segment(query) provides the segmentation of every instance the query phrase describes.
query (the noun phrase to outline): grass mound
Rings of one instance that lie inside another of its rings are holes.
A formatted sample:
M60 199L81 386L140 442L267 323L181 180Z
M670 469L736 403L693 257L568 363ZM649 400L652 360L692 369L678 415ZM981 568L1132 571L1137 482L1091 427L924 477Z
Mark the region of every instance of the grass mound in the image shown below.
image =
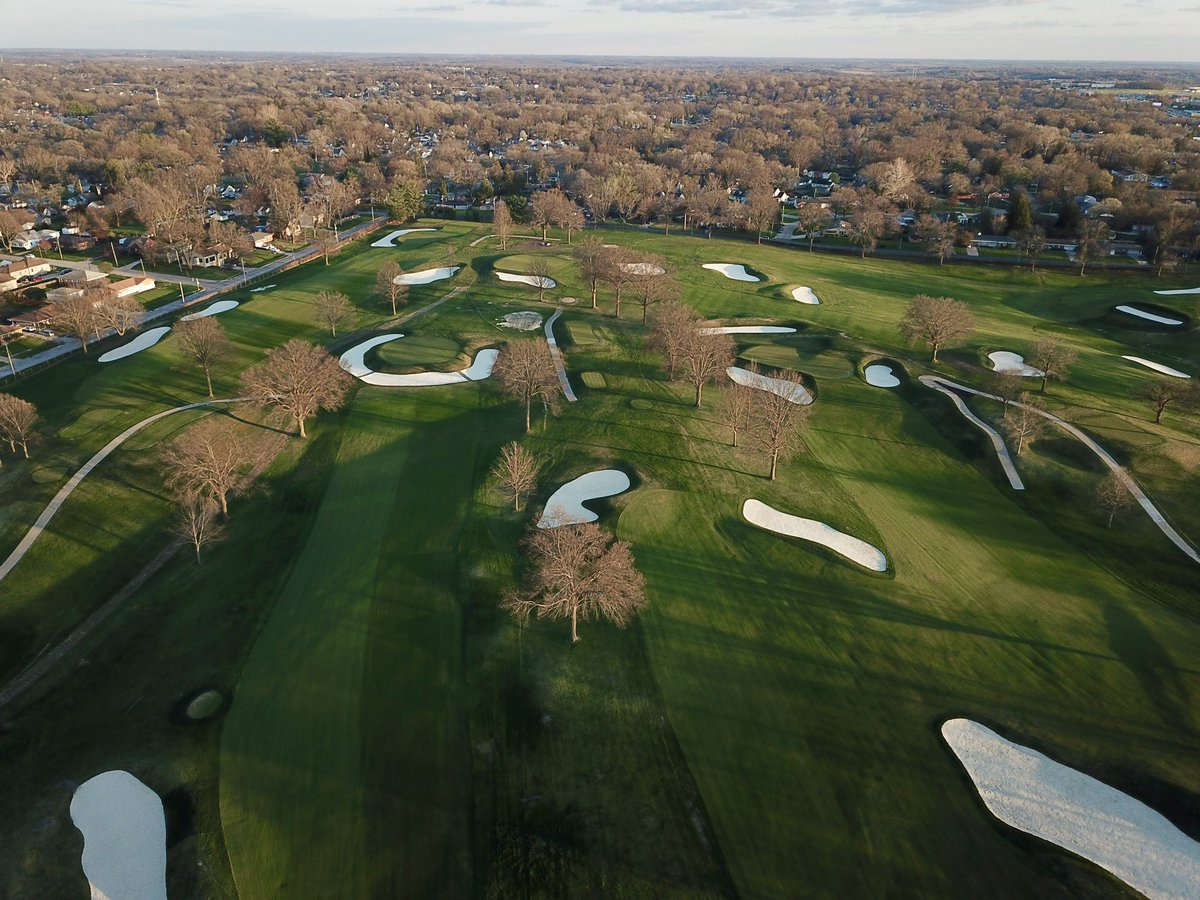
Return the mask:
M445 337L430 335L409 335L404 338L381 345L368 354L368 365L382 371L401 371L407 369L440 369L449 368L459 360L462 349L458 342Z

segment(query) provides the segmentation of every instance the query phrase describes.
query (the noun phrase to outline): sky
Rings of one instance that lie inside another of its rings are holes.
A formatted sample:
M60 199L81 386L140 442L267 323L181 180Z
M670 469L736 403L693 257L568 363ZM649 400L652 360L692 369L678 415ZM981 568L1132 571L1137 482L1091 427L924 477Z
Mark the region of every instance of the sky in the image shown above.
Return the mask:
M268 51L404 53L776 57L799 58L1023 59L1194 62L1200 57L1200 0L827 0L383 0L51 0L22 16L20 31L10 30L2 43L10 48Z

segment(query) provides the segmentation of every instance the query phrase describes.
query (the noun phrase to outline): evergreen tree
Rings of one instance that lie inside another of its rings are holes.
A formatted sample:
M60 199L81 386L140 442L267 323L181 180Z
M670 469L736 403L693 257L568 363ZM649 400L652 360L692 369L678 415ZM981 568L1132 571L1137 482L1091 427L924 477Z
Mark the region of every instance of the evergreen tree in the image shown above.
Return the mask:
M1033 225L1033 211L1029 196L1024 191L1014 191L1012 195L1008 217L1007 230L1008 234L1016 234L1024 231Z

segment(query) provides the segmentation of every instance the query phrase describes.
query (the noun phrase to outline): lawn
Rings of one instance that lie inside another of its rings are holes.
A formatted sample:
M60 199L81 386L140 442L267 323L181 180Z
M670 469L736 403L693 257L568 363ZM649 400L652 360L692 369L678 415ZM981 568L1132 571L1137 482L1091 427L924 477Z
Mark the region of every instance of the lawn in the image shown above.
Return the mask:
M253 414L236 414L283 449L254 492L234 500L228 535L197 564L179 553L31 696L0 712L0 819L0 894L17 897L80 894L79 839L65 814L71 786L107 768L128 768L167 799L171 896L564 896L1127 897L1131 892L1091 865L995 823L937 732L945 717L969 716L1129 792L1200 836L1200 800L1191 782L1199 737L1195 568L1135 509L1108 529L1090 501L1103 470L1075 440L1048 434L1017 460L1028 490L1012 492L982 436L941 396L914 381L929 371L986 388L993 349L1026 353L1039 337L1054 336L1080 353L1065 383L1051 382L1044 400L1115 454L1185 536L1200 537L1200 416L1171 407L1160 426L1129 392L1152 376L1119 356L1140 355L1199 374L1192 297L1156 297L1151 290L1193 284L1136 273L1037 271L838 256L739 241L612 230L602 238L665 256L691 305L712 320L793 324L796 335L738 335L739 359L802 372L819 396L802 450L769 483L762 453L732 446L712 388L699 411L644 348L640 308L629 297L616 321L607 288L594 312L564 243L542 250L518 238L502 252L477 224L437 220L391 249L369 248L383 228L333 256L276 276L271 291L229 295L243 304L219 317L235 348L216 373L217 396L235 395L239 372L293 336L340 351L383 330L407 335L374 351L367 362L387 371L458 368L478 347L533 338L496 327L500 315L578 296L556 328L579 399L522 436L520 411L487 382L413 391L359 387L345 411L319 416L310 442L280 438ZM112 456L80 487L0 593L0 681L5 681L112 595L165 545L170 503L156 462L162 445L204 412L161 421ZM112 366L77 357L16 384L47 422L32 462L7 457L0 473L0 553L8 553L67 475L116 433L154 412L202 399L203 378L172 338ZM598 504L602 522L632 543L651 605L627 630L587 621L574 648L561 621L516 625L497 606L520 572L518 542L539 507L564 480L609 465L631 473L632 491ZM826 522L885 550L889 571L871 574L820 548L753 528L739 514L747 497ZM906 303L916 293L955 296L973 309L976 331L933 365L895 332ZM438 309L398 326L373 285L377 268L392 259L409 271L459 264L454 279L411 288L405 315L456 290ZM515 514L488 474L500 445L518 438L544 461L531 504ZM183 725L172 711L200 687L227 689L233 702L223 719ZM356 312L335 338L315 323L311 299L327 288L348 294ZM493 271L528 272L541 256L558 284L541 304L531 287L499 282ZM1135 301L1188 317L1177 330L1127 320L1111 309ZM866 386L861 368L883 357L905 372L895 391ZM764 280L736 283L700 265L739 262ZM797 285L812 287L820 306L792 301ZM999 418L997 403L970 401L981 417Z

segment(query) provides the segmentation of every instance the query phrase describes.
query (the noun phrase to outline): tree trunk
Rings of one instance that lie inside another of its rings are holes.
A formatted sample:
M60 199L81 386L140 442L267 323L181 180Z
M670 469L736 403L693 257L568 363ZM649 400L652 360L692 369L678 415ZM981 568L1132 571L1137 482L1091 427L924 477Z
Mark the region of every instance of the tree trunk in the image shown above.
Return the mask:
M207 364L204 368L206 379L208 394L210 399L214 397L214 393L211 379L210 368Z
M218 496L219 503L222 515L223 518L227 519L228 517L227 492L221 491Z
M932 349L932 353L931 362L936 363L938 360L938 345L934 344Z
M307 434L305 424L305 419L301 416L297 416L297 418L299 429L299 435L302 439L306 439L308 435Z
M619 319L620 315L621 293L619 286L615 291L615 309L614 316Z
M23 439L22 438L21 442L24 458L28 459L30 458L28 449L28 445L27 440Z
M1112 524L1115 517L1116 507L1110 509L1110 514L1107 523L1107 527L1111 529Z
M576 607L572 609L571 620L571 641L573 644L579 641L577 630L577 617L578 609Z
M737 438L738 430L735 426L732 430L733 439L732 441L732 445L735 449L737 446Z
M591 290L592 308L595 309L597 308L597 302L598 286L594 281L591 286Z
M532 397L526 400L525 420L526 434L531 433L531 409Z
M696 384L696 395L695 408L701 408L702 400L703 382Z
M1047 380L1048 376L1044 373L1041 379L1040 393L1044 393L1046 389L1047 385Z
M542 224L542 243L544 244L548 243L548 227L546 224Z
M1165 408L1161 406L1156 408L1155 423L1160 425L1161 421L1161 417Z
M196 557L197 565L200 565L201 561L200 552L200 544L194 542Z
M648 305L643 305L643 309L642 324L643 328L646 326L647 322Z
M776 480L777 474L778 450L773 450L771 454L771 463L769 480L773 481Z

